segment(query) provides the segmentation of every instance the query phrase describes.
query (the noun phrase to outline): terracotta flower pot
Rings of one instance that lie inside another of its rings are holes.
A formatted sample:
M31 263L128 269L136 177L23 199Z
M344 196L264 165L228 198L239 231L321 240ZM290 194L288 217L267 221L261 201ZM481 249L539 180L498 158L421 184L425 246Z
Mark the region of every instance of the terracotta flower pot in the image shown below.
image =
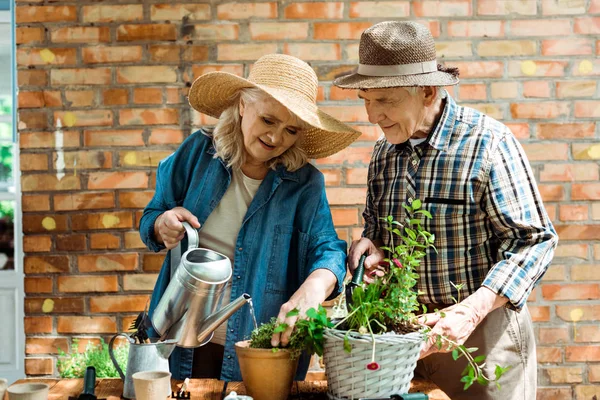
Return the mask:
M255 400L286 400L290 393L293 380L298 364L299 359L291 360L289 351L282 349L274 352L272 349L257 349L249 347L249 341L242 341L235 344L236 353L239 361L243 382L248 394Z

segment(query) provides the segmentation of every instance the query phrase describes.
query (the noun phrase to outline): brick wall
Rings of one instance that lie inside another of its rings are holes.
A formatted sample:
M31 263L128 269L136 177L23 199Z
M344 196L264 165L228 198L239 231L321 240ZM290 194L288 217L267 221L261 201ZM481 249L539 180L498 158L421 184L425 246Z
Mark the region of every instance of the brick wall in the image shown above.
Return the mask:
M136 230L142 209L152 196L157 162L175 149L194 127L212 121L190 110L184 96L194 77L215 69L246 75L253 60L266 53L284 52L310 61L322 82L320 101L326 111L357 126L365 134L351 148L316 163L325 175L338 234L348 241L359 236L368 161L373 142L381 133L367 122L365 111L353 92L341 91L330 84L334 76L356 66L359 34L373 23L387 19L416 19L429 26L436 39L440 59L460 68L462 83L451 91L461 101L507 123L522 142L534 168L545 203L561 237L555 261L531 299L530 308L536 323L541 399L581 399L600 394L600 232L599 135L600 99L597 81L600 74L600 0L507 0L272 2L191 2L62 0L58 1L17 1L17 53L19 96L19 140L21 151L26 292L26 372L30 375L56 375L56 348L66 349L74 337L96 340L126 329L134 315L144 307L164 255L146 252Z

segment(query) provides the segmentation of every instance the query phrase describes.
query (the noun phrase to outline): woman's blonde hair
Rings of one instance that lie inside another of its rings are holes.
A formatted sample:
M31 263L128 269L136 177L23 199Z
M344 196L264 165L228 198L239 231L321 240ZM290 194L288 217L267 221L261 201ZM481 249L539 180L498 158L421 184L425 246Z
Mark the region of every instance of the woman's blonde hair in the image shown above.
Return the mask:
M258 88L244 88L239 91L232 97L231 106L224 110L219 119L212 132L213 143L216 151L216 155L225 161L227 166L233 168L240 168L245 162L246 154L244 150L244 140L241 128L241 118L239 112L240 100L245 104L264 100L270 97ZM278 164L282 164L287 170L292 171L298 170L308 162L306 154L302 148L298 146L302 141L303 136L302 131L308 128L308 125L292 114L295 119L294 125L300 128L297 134L301 135L298 139L295 144L278 157L271 159L266 163L269 168L274 169Z

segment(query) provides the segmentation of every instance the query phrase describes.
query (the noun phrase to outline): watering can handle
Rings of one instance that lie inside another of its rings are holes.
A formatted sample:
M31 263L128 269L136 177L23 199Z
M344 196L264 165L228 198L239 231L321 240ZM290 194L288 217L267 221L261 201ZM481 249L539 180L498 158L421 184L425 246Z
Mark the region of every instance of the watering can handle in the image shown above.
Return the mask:
M188 241L188 250L198 247L199 243L199 238L198 231L192 227L189 223L184 221L182 224L185 229ZM180 262L182 253L181 248L181 240L176 247L171 250L170 260L171 274L171 280L173 278L176 270Z
M112 337L109 343L108 350L110 358L117 371L124 383L125 381L125 376L114 355L113 348L114 343L115 339L119 336L123 336L128 339L129 343L130 341L130 337L124 333L118 333Z

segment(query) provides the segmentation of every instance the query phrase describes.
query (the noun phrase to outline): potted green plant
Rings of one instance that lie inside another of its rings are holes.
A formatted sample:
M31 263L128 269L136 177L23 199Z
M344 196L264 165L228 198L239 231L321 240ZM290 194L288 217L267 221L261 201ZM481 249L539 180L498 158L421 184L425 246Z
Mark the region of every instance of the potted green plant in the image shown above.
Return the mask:
M306 351L310 354L323 355L323 335L326 328L334 326L332 322L328 319L326 310L321 305L317 311L313 307L307 311L307 319L299 319L291 336L288 346L272 348L271 339L273 334L285 331L289 325L282 323L278 323L275 317L269 322L261 325L251 333L250 340L242 341L235 344L236 351L244 384L249 395L255 400L284 400L288 398L301 354ZM288 313L287 317L298 316L299 310L293 310Z
M422 344L431 332L430 328L418 322L417 313L421 308L417 300L418 294L414 288L420 275L416 272L427 251L437 251L434 246L435 236L422 228L423 218L431 218L430 213L422 208L420 200L414 200L410 206L403 204L408 216L402 224L390 217L383 219L392 238L390 247L382 247L388 256L384 259L385 271L383 277L375 277L374 282L364 286L356 286L349 301L348 313L331 328L324 331L324 359L328 381L329 399L356 399L360 397L388 397L392 394L402 394L408 392ZM466 357L468 363L462 378L466 389L474 383L487 384L498 379L507 368L497 366L494 377L485 376L482 367L486 356L472 356L477 348L468 348L441 336L435 338L438 348L446 347L452 351L453 358Z

